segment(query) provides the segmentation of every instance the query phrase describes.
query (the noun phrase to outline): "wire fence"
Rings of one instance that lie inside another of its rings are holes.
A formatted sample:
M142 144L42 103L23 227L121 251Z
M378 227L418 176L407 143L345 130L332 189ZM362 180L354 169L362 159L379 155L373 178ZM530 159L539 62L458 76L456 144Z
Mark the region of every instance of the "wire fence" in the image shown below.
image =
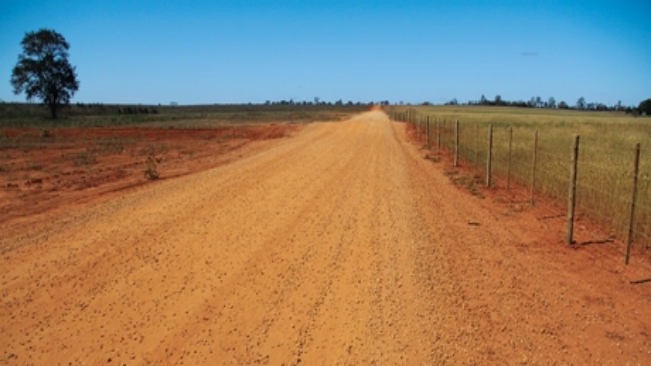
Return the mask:
M621 238L630 249L629 243L644 250L651 250L651 165L649 161L649 151L641 148L639 143L632 143L629 150L625 148L615 149L598 139L587 139L583 142L577 134L576 156L573 156L573 143L575 136L565 136L546 130L536 131L526 128L503 125L493 125L440 118L436 116L423 114L413 109L402 111L393 111L391 116L394 120L411 123L417 130L418 138L437 152L445 151L453 155L453 164L471 165L478 173L486 177L486 185L497 186L493 178L499 178L502 188L509 189L515 184L528 188L528 199L533 206L538 196L551 199L561 206L568 205L568 245L573 243L572 234L575 216L585 217L610 229L607 239ZM571 172L576 159L576 188L573 196L571 187ZM626 261L628 264L628 248Z

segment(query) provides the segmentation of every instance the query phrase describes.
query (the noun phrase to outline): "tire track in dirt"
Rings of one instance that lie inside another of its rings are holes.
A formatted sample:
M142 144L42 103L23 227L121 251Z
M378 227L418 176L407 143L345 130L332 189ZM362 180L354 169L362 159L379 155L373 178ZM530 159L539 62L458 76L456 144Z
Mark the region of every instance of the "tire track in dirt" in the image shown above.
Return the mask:
M0 237L0 247L15 247L1 256L0 363L13 364L252 364L417 364L464 363L605 363L610 359L643 363L650 356L649 315L630 311L648 306L651 300L640 293L615 289L617 282L603 284L611 293L599 294L600 288L579 273L569 273L562 263L571 257L536 250L540 241L516 220L504 220L455 187L408 143L402 124L390 123L382 112L370 112L341 123L312 124L293 138L281 141L266 151L211 170L156 184L61 219L55 230L41 228L17 237ZM621 304L614 299L623 294L632 300ZM467 221L480 222L482 226L468 227ZM560 262L549 263L552 254ZM625 332L614 327L624 323Z

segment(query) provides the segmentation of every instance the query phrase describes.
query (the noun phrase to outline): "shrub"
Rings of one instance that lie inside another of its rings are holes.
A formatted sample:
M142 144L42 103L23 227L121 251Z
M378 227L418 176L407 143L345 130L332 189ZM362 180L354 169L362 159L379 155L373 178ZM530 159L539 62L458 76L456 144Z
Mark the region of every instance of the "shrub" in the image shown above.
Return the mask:
M160 161L153 156L154 155L149 155L148 159L147 160L147 166L144 172L144 175L147 180L155 180L159 179L159 174L157 171L157 163Z

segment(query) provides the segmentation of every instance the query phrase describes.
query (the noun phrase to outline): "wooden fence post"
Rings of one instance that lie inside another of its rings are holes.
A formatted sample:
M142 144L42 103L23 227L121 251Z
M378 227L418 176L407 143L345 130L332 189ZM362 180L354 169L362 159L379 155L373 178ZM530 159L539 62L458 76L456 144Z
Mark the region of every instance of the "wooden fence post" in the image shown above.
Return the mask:
M459 122L460 121L456 120L455 127L455 135L454 154L454 167L457 167L459 158L458 156L459 152Z
M486 186L490 187L491 183L491 179L492 159L493 137L493 127L491 123L488 127L488 142L487 161L487 165Z
M512 151L512 143L513 131L513 127L509 127L509 144L508 151L507 172L507 182L506 187L508 191L510 188L510 179L511 171Z
M417 131L417 136L419 143L421 140L421 122L422 118L419 114L418 118Z
M450 150L452 150L448 148L448 137L447 139L448 131L447 120L445 119L443 119L442 124L442 135L446 137L442 137L442 147L447 149Z
M573 245L574 216L575 214L576 192L577 171L578 165L579 143L579 135L574 135L574 139L572 153L572 160L570 168L570 179L568 199L567 227L566 240L566 244Z
M641 143L637 143L635 147L633 179L632 197L630 207L629 227L628 231L626 247L625 264L628 265L629 263L631 246L634 227L634 216L637 193L637 187L639 168L640 144Z
M440 154L441 140L441 123L440 118L438 118L436 119L437 127L437 154Z
M535 183L536 173L537 150L538 144L538 131L535 131L534 141L534 145L532 163L532 173L531 188L531 192L530 203L533 207L535 203L534 198Z
M442 148L446 148L447 140L446 142L447 138L443 136L446 136L447 134L447 120L443 118L441 132L442 135L441 140L441 144Z
M430 149L430 117L431 116L427 115L426 120L426 144L428 149Z
M479 137L480 133L479 132L480 128L478 122L476 125L475 131L476 129L475 148L474 160L476 165L479 166L478 156L479 144Z

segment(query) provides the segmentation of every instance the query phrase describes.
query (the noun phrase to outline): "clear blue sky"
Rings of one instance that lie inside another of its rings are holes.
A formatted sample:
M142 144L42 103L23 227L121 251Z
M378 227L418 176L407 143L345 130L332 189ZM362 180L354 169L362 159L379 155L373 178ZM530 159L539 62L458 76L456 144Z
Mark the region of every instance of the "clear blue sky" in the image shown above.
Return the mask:
M70 62L77 67L80 88L73 102L190 104L263 102L267 100L338 100L442 103L456 97L461 102L479 99L482 94L492 100L497 93L507 100L527 100L533 96L563 100L573 105L581 95L589 102L636 104L651 96L651 1L533 1L523 0L501 1L264 1L242 0L200 1L108 1L78 0L56 1L0 0L0 100L23 101L25 96L15 96L8 80L21 50L20 42L26 32L50 27L63 35L71 45Z

